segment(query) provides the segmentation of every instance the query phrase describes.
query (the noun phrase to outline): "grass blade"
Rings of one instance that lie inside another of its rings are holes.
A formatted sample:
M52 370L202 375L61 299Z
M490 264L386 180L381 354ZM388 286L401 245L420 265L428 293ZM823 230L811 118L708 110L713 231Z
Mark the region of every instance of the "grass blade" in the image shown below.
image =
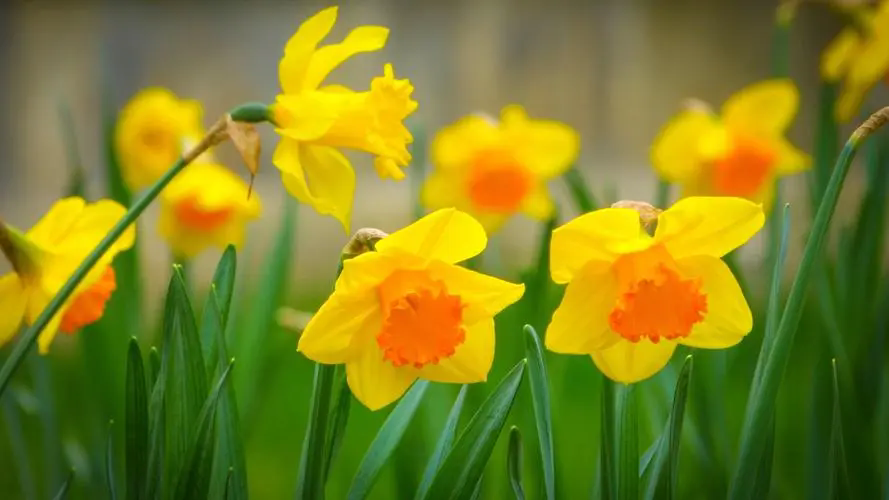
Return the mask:
M656 451L651 462L646 499L671 499L675 497L676 485L678 474L678 465L681 430L683 425L689 383L693 365L692 356L688 355L685 359L678 376L671 410L664 433L658 440Z
M297 489L295 497L299 499L319 499L324 497L324 486L326 482L326 476L324 472L327 462L328 426L330 418L331 398L332 389L335 376L335 365L329 365L316 363L313 386L312 398L309 413L309 419L303 443L297 480Z
M424 498L442 462L450 451L456 435L456 430L466 396L468 386L463 384L449 413L443 429L437 441L433 452L429 460L423 473L422 478L415 497L418 500Z
M223 336L226 328L233 293L237 263L235 248L230 244L225 250L217 265L211 284L211 291L207 299L202 316L201 333L201 342L208 375L217 373L217 368L219 352L218 339ZM221 359L226 361L227 357Z
M769 494L771 487L771 478L773 465L775 433L775 422L773 417L768 433L762 459L756 475L756 484L754 485L752 498L757 499L762 499L769 498Z
M117 496L116 495L115 478L113 464L113 457L114 453L113 446L113 428L114 420L109 421L105 454L105 472L106 486L108 494L108 498L112 500L116 500Z
M419 380L411 388L401 399L385 421L369 447L359 466L347 496L349 500L358 500L367 498L379 473L400 441L413 417L428 386L429 382L424 380Z
M830 461L832 465L832 484L833 498L854 498L848 473L843 435L841 414L840 397L838 378L836 360L832 360L831 364L832 370L833 403L830 456Z
M148 399L144 369L141 353L137 339L132 337L129 344L126 379L125 432L126 436L125 447L126 499L131 500L140 500L145 490L145 482L147 478L149 441L148 434Z
M551 407L547 373L540 341L533 327L525 324L525 350L528 363L528 375L531 392L543 468L543 474L547 499L555 500L555 477Z
M522 380L526 363L523 359L509 372L482 405L465 428L444 460L424 498L436 500L443 499L460 499L469 497L479 482L485 466L493 451L494 446L509 413Z
M517 427L513 426L510 430L509 437L507 461L507 466L510 483L516 500L525 500L525 495L522 483L522 470L523 466L521 433Z
M573 200L576 206L581 213L585 213L594 210L598 207L598 203L587 185L578 167L575 165L564 174L563 177L569 188Z
M330 418L332 425L329 430L328 441L328 459L325 469L325 475L328 475L333 461L337 455L342 444L349 415L352 397L343 365L338 365L337 368L338 375L335 376L339 388Z
M636 500L639 496L640 487L639 472L638 421L635 385L623 386L618 401L618 411L620 415L618 437L618 457L617 470L618 474L617 495L618 500Z
M69 489L74 477L74 471L72 468L56 494L53 498L53 500L66 500Z
M598 498L605 500L612 500L616 498L615 468L617 461L616 439L615 435L616 425L614 387L614 382L603 376L602 385L600 432L599 475L599 485Z
M160 354L156 347L150 347L148 358L149 366L149 389L153 389L157 381L160 372L161 362Z

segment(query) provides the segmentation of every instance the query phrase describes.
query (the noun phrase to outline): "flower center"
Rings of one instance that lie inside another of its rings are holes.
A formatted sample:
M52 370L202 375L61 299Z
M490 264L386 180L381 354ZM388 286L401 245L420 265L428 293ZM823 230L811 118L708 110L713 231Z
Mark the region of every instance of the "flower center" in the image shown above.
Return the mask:
M376 337L377 343L383 353L383 357L397 367L410 364L418 368L430 363L434 364L453 355L457 346L465 341L465 332L461 324L463 306L458 296L448 294L443 282L431 279L426 271L396 270L378 288L384 316L382 328Z
M701 293L699 279L685 279L680 276L672 259L662 247L654 247L643 252L621 256L614 265L621 292L609 317L611 329L629 341L636 342L644 337L655 343L664 338L671 340L687 336L695 324L702 321L708 310L706 294Z
M755 196L772 174L776 158L776 153L773 147L764 141L754 138L738 135L733 138L733 144L726 156L713 162L712 169L712 181L715 189L720 195L744 197L750 198Z
M65 311L61 321L59 329L64 333L73 334L85 326L98 321L102 316L107 302L116 288L116 280L113 268L108 266L98 281L76 295Z
M507 214L517 211L532 188L533 179L530 173L507 152L499 150L489 150L478 153L471 166L468 178L468 190L470 199L475 207L481 210L498 213Z
M214 209L207 209L199 204L196 196L190 196L179 201L174 205L174 210L177 220L187 227L203 231L211 231L218 228L226 223L230 218L233 212L232 207L225 207Z

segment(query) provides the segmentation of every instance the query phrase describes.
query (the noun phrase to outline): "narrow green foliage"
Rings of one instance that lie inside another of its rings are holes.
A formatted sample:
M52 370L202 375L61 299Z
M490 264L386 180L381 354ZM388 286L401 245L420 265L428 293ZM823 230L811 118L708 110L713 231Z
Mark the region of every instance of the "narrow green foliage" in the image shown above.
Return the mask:
M664 432L658 440L655 454L651 461L646 495L646 499L673 499L676 495L676 487L678 475L678 464L681 432L683 424L689 385L693 364L692 356L688 355L684 360L676 384L671 411Z
M295 499L319 499L324 497L324 486L326 482L324 471L326 467L329 441L328 428L330 421L331 395L335 374L335 366L317 363L315 367L312 397L309 413L309 420L304 437L297 480L297 489Z
M456 435L456 430L462 410L466 395L468 386L463 385L449 413L443 429L437 441L433 452L427 464L415 497L418 500L424 498L438 471L443 460L450 451Z
M568 186L576 206L581 213L585 213L594 210L598 207L598 203L587 185L578 167L574 166L565 173L563 177Z
M452 500L470 497L479 482L487 462L490 457L497 439L504 425L520 385L525 367L526 361L522 360L508 373L471 419L446 457L426 493L424 498L433 500L448 499Z
M559 217L557 210L543 228L541 232L536 263L527 279L527 288L523 301L532 311L532 326L536 329L543 331L546 327L549 321L551 313L548 299L551 283L549 273L550 249L552 233L558 225Z
M417 409L428 386L429 382L424 380L419 380L411 388L401 399L385 421L369 447L360 464L354 478L347 497L350 500L358 500L367 498L381 470L390 457L403 436Z
M74 471L75 470L71 469L68 474L68 475L53 498L53 500L63 500L67 499L69 489L72 482L74 478Z
M110 420L108 426L105 454L105 476L108 498L112 500L116 500L117 496L116 494L115 479L113 463L114 459L113 438L113 429L114 421Z
M831 480L833 498L855 498L852 491L847 465L841 415L840 396L836 360L831 361L832 375L833 401L832 421L830 441L830 461L832 465Z
M208 375L216 374L217 369L219 350L218 340L224 335L233 293L237 263L235 249L230 244L225 250L216 268L211 284L211 291L207 298L202 316L201 329L201 338L202 350Z
M540 341L533 327L525 324L525 351L528 362L528 374L542 463L544 481L546 489L546 499L555 500L555 477L552 426L551 406L547 373Z
M15 391L10 396L0 399L0 404L12 454L14 466L23 499L30 500L36 498L35 483L33 479L30 456L20 418L21 410L14 397Z
M600 407L601 411L600 424L600 447L598 471L599 477L599 485L598 498L605 500L614 500L617 494L615 481L617 457L616 442L616 426L614 386L614 382L603 376L602 383L601 400Z
M148 396L141 352L136 338L132 337L129 344L126 376L125 413L125 460L126 482L126 499L131 500L141 500L145 491L145 483L147 479L149 442L148 427Z
M337 365L335 379L335 383L338 388L335 400L332 407L332 411L330 419L332 423L329 429L327 449L329 450L327 463L325 467L325 475L329 474L333 461L336 457L342 445L351 405L352 395L349 388L344 366L342 365Z
M617 499L622 500L635 500L640 496L638 428L637 401L635 386L629 384L621 389L618 400L619 428L617 439L618 443L617 482Z
M160 354L156 347L152 346L149 351L148 359L149 365L149 389L153 389L157 381L160 372L161 362Z
M70 107L66 101L61 100L58 105L58 111L60 130L64 146L69 173L68 185L66 189L66 193L71 196L78 196L83 197L85 193L83 165L79 149L75 124L73 118Z
M516 500L525 500L525 495L522 483L523 456L522 451L522 442L520 430L515 425L510 429L508 446L507 465L509 480Z
M232 484L234 471L233 468L229 468L227 474L226 473L225 485L222 498L224 500L228 500L231 496Z
M774 455L775 429L775 422L773 418L767 431L768 435L765 441L765 445L761 462L758 466L753 492L751 498L756 499L764 499L768 497L771 487L771 479Z
M655 198L655 202L654 206L661 209L666 209L670 201L670 196L671 184L667 181L663 179L659 179L658 181Z

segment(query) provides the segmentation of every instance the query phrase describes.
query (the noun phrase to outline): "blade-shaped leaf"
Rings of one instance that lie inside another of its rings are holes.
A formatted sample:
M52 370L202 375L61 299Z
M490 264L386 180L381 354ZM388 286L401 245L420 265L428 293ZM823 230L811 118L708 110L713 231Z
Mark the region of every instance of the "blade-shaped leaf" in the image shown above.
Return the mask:
M74 477L74 471L73 469L69 471L68 475L56 494L53 498L53 500L64 500L67 498L69 489Z
M113 426L114 422L112 419L109 423L106 443L105 458L105 473L106 487L108 494L108 498L112 500L116 500L116 494L115 479L113 463L114 459L113 440Z
M836 360L832 360L832 377L833 399L832 426L831 434L830 459L833 469L831 473L833 477L832 483L834 495L833 498L854 498L846 464L846 456L841 417L840 395L839 388Z
M386 419L367 451L359 466L348 494L349 500L359 500L367 497L379 473L400 441L413 417L428 386L428 381L422 380L415 383L411 388L401 399Z
M133 336L129 343L126 380L125 433L126 496L128 500L140 500L145 491L145 482L147 478L149 444L148 431L148 397L144 369L141 352L137 339Z
M575 165L564 174L563 178L568 185L572 197L576 206L581 213L585 213L596 209L598 205L595 198L591 192L577 166Z
M15 471L23 498L28 500L36 498L35 488L36 484L31 467L31 460L20 417L21 410L12 392L9 396L0 399L0 407L2 407L3 420L5 424L12 456L11 465Z
M478 483L511 408L522 379L526 363L523 359L509 372L482 405L467 425L444 460L425 496L428 500L469 498Z
M201 331L201 341L208 374L216 374L219 353L218 340L224 334L229 314L229 310L232 298L236 271L236 253L233 245L228 245L217 265L211 284L211 292L208 296L202 316Z
M324 472L327 464L328 426L330 422L331 396L336 366L317 363L315 368L312 397L309 413L309 419L301 452L300 464L297 479L296 499L315 499L322 498L326 479Z
M769 494L771 487L771 480L774 452L775 428L774 418L771 424L763 453L763 457L757 472L756 479L756 484L753 490L753 494L751 498L756 499L762 499L769 498Z
M531 393L543 469L543 474L546 491L546 499L555 500L555 478L551 408L547 374L541 345L534 328L529 325L525 325L525 350L528 363L528 376Z
M148 358L149 370L149 389L153 390L158 378L160 372L161 362L160 354L156 347L150 347Z
M618 440L618 455L617 470L618 474L617 495L618 500L635 500L639 497L640 485L639 477L638 420L635 386L630 385L622 388L618 400L619 423Z
M522 447L521 433L517 427L513 426L510 430L508 447L507 464L508 473L511 487L516 500L525 500L525 495L522 483L522 470L523 466Z
M337 395L333 404L330 418L331 424L329 429L328 444L328 459L325 469L325 475L329 474L331 466L341 447L350 411L352 396L348 383L344 367L343 365L337 365L335 379L338 381L334 383L339 387Z
M616 466L617 462L616 435L616 425L614 387L614 382L603 376L602 385L600 431L600 447L598 471L599 479L599 493L598 497L604 500L611 500L616 498Z
M460 390L454 403L449 413L443 429L437 441L433 452L424 470L423 475L415 496L417 500L422 499L426 494L443 460L450 451L456 435L456 430L462 410L468 387L467 385L463 385Z
M664 434L658 439L656 451L651 463L646 498L651 499L671 499L675 497L675 492L678 469L680 438L683 423L689 383L693 364L691 354L685 358L677 380L671 412L668 418Z

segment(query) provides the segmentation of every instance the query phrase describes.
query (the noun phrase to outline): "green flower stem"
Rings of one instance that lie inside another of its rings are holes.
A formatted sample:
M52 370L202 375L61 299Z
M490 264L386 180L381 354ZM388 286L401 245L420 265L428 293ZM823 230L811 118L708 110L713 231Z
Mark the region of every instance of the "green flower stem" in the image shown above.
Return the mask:
M109 232L77 268L29 328L24 332L0 370L0 397L4 393L13 375L22 363L27 353L35 343L39 335L99 260L157 197L161 192L187 165L208 148L224 140L225 119L218 122L194 148L172 165L170 169L133 204L124 216ZM230 114L233 120L255 122L267 119L268 111L266 105L256 104L246 104L233 109Z
M775 334L773 346L764 366L759 387L749 400L741 436L738 462L729 492L729 499L749 498L767 434L767 427L772 416L781 380L790 354L793 341L801 316L809 282L828 230L830 221L835 210L843 184L853 158L864 139L889 120L889 106L874 114L854 132L845 145L838 159L815 217L796 276L792 284L785 308Z

